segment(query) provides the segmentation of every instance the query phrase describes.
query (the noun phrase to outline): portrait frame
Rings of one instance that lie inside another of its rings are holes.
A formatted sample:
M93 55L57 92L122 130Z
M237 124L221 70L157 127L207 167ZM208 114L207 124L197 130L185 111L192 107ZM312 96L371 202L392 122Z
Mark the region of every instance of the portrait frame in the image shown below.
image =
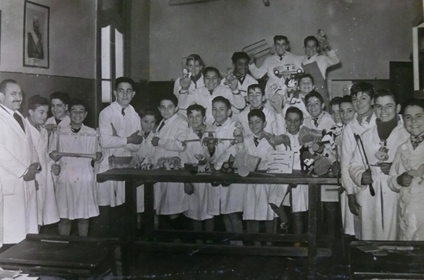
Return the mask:
M49 68L49 19L50 7L29 1L25 1L24 10L23 47L23 66L30 67Z

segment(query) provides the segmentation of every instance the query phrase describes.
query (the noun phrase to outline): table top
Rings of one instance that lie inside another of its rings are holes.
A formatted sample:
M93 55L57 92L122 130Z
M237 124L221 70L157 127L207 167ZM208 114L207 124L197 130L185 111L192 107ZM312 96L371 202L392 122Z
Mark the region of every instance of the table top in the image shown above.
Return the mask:
M214 182L221 183L263 184L319 184L339 185L337 178L319 177L313 177L301 171L295 171L291 174L271 174L263 172L251 172L247 177L242 177L235 173L225 173L218 171L207 172L194 174L186 170L150 170L128 169L112 169L105 172L97 174L97 182L104 182L109 180L120 181L138 181L146 183L165 182L184 182L199 183L203 182L210 183Z

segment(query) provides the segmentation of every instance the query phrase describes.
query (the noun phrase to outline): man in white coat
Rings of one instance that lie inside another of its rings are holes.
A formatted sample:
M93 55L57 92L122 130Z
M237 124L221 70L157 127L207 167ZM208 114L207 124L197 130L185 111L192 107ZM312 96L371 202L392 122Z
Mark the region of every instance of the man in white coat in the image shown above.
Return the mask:
M3 221L1 225L0 235L4 244L15 244L25 239L27 233L38 233L37 216L35 174L40 171L40 166L35 155L29 131L29 128L23 120L23 116L18 111L22 102L22 90L15 80L5 80L0 83L0 131L2 132L0 136L0 153L1 157L0 166L0 184L2 188L1 200L3 205L2 209Z

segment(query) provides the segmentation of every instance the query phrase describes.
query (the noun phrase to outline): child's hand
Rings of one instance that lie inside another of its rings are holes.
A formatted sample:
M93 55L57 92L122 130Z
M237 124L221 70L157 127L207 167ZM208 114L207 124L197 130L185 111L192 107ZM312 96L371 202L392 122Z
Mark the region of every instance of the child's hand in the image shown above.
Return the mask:
M181 88L181 90L186 91L188 90L191 83L191 80L189 76L188 75L184 75L179 81Z
M354 194L349 194L348 197L348 205L351 213L357 216L359 215L359 211L361 206L357 203L356 195Z
M139 130L138 130L128 137L127 138L127 144L135 144L137 145L142 143L143 139L144 138L140 135L139 134Z
M379 164L380 167L382 172L386 175L388 175L391 167L392 163L387 162L383 162Z
M152 138L151 142L154 147L157 147L159 142L159 137L156 137L156 136Z
M52 164L51 169L51 170L53 174L53 175L58 176L60 174L61 170L61 166L58 164Z
M62 156L57 153L59 152L55 151L52 151L49 155L51 159L55 161L56 162L61 159Z
M192 195L194 192L194 188L192 184L193 183L184 183L184 192L188 195Z
M409 175L408 172L404 172L404 173L397 177L397 183L403 187L409 187L412 181L413 177L414 176Z
M226 85L227 83L232 92L237 91L238 89L238 79L233 75L235 74L231 74L226 77Z
M103 157L103 156L102 152L96 152L96 156L94 160L95 161L101 161Z
M362 173L361 184L363 185L367 185L372 184L373 180L372 179L372 175L370 170L367 170Z
M38 163L32 163L29 167L27 171L24 175L23 177L24 181L31 181L35 179L35 175L40 172L39 169L40 168L40 164Z

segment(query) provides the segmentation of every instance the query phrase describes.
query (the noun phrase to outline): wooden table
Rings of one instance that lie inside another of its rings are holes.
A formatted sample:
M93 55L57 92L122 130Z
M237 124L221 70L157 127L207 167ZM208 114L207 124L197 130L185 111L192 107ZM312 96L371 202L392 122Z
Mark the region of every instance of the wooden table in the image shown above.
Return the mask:
M317 215L320 199L319 185L338 185L338 180L334 178L318 178L309 176L299 171L295 171L291 174L282 174L271 176L269 174L256 172L246 177L241 177L236 174L232 174L215 171L209 173L193 174L185 170L171 171L159 170L113 169L97 175L97 181L102 182L110 180L125 181L126 185L125 191L127 212L131 219L127 230L128 234L127 241L133 242L137 241L137 235L136 201L136 187L144 183L145 188L145 214L144 221L145 225L144 240L136 243L146 250L179 251L183 250L190 251L198 251L204 253L209 253L269 255L288 256L307 256L310 266L314 267L317 256L326 256L331 255L331 250L327 249L319 250L317 246ZM154 229L154 208L153 185L157 182L221 183L225 185L230 183L247 184L309 184L309 207L308 232L302 235L286 234L249 234L214 232L169 231ZM307 243L307 247L266 247L211 245L203 245L175 243L153 242L155 238L172 236L176 238L185 239L228 239L266 241L285 242L298 242Z

